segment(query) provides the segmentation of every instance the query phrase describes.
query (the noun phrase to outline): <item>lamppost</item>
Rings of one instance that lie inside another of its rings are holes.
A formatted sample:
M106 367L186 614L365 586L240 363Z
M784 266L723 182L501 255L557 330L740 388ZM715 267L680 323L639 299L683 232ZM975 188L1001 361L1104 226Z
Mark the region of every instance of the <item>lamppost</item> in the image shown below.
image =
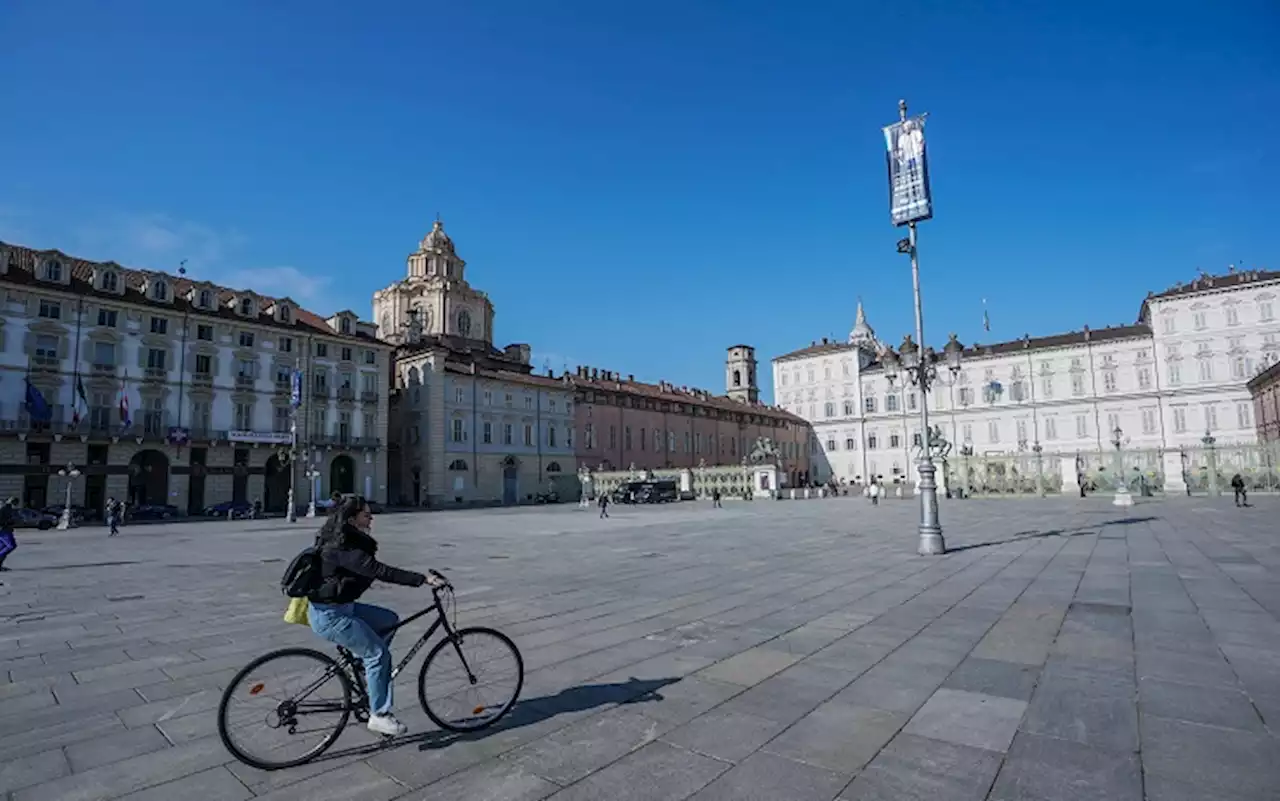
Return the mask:
M937 486L935 479L936 469L928 439L930 429L928 414L928 395L937 377L938 354L929 346L922 350L907 334L897 354L890 348L885 348L880 357L886 377L892 384L904 371L911 385L919 389L921 397L920 414L923 447L920 452L918 471L920 475L920 513L918 553L922 555L938 555L946 552L938 511ZM963 348L952 333L943 351L946 366L953 374L959 371ZM916 310L917 332L922 328L917 274Z
M1208 478L1208 489L1210 496L1215 497L1220 494L1219 490L1216 451L1214 447L1216 440L1212 435L1210 430L1206 428L1205 434L1201 441L1207 450Z
M308 509L306 515L307 519L316 517L316 481L321 474L319 470L313 465L310 465L304 475L308 480L310 489Z
M58 475L64 478L66 483L64 508L62 511L57 527L58 530L66 530L70 528L71 518L72 492L72 480L80 476L82 472L69 462L66 467L59 470Z
M295 489L297 470L297 423L298 411L301 404L302 386L302 372L296 370L291 373L290 422L290 442L288 455L289 469L289 487L287 495L287 521L291 523L297 520L295 500ZM314 491L310 508L308 517L314 517Z
M1038 497L1045 497L1045 493L1043 469L1043 447L1037 440L1032 446L1032 450L1035 454L1036 466L1036 486Z
M1132 506L1134 502L1127 486L1122 456L1123 432L1118 424L1113 431L1112 443L1116 449L1115 470L1115 494L1112 505L1121 506Z

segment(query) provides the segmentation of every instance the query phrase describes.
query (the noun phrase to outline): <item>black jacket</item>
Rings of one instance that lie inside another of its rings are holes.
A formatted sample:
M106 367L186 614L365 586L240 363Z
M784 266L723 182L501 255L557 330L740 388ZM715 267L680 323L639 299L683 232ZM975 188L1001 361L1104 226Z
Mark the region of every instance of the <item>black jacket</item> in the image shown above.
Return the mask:
M371 536L350 525L344 525L340 530L322 532L319 539L321 559L321 585L310 598L317 603L342 604L356 601L375 580L395 584L417 587L425 583L426 577L420 573L396 568L379 562L375 557L378 545Z

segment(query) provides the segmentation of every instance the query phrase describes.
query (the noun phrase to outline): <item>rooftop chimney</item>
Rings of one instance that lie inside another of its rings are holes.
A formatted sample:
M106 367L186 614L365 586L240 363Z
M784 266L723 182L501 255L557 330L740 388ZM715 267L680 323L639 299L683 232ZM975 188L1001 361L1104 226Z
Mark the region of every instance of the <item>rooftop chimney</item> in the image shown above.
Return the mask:
M635 380L634 374L628 374L627 378L628 382L634 382Z
M598 380L598 368L591 368L590 376L592 380Z

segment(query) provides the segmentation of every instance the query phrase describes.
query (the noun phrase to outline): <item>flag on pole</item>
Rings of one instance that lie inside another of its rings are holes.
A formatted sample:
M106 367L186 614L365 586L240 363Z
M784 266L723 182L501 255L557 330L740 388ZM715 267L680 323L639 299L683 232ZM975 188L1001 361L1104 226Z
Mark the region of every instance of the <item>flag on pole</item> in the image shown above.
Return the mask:
M990 332L991 328L989 316L986 306L986 300L984 297L983 302L983 323L984 331Z
M127 428L132 426L127 391L127 370L123 377L119 401L119 414L122 425Z
M87 398L87 394L81 376L77 376L75 389L76 397L73 398L73 410L72 427L77 429L82 418L79 409L81 402L88 410L89 404Z
M47 422L52 419L52 408L38 388L26 380L25 405L29 416L32 421Z

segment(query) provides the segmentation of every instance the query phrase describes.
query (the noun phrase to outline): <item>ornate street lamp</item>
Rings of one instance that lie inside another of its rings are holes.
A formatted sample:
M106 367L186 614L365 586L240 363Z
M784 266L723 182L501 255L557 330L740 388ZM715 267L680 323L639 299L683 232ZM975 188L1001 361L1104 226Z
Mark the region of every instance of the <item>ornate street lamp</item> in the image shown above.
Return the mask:
M890 386L901 377L921 392L920 415L922 442L918 464L921 507L920 514L918 552L922 555L936 555L945 553L945 545L939 520L936 475L930 438L930 428L928 412L928 396L939 376L938 363L942 362L953 378L960 370L963 347L952 333L941 357L930 347L920 348L908 333L897 351L886 347L878 357Z
M310 496L306 518L312 518L316 517L316 481L321 475L320 471L312 464L304 474L308 480L310 488Z
M1211 496L1218 496L1220 492L1218 481L1217 461L1215 445L1216 439L1211 432L1206 426L1205 436L1200 439L1207 451L1208 477L1208 489Z
M1127 486L1122 455L1123 431L1118 424L1112 433L1112 443L1116 449L1115 480L1115 494L1112 505L1121 506L1132 506L1134 502Z
M69 462L66 467L59 470L57 474L65 479L65 503L57 526L57 530L66 530L70 528L71 520L72 490L72 480L80 476L82 472Z
M1032 446L1032 450L1035 455L1036 463L1036 480L1037 496L1044 497L1046 493L1044 485L1043 464L1043 447L1037 440Z

